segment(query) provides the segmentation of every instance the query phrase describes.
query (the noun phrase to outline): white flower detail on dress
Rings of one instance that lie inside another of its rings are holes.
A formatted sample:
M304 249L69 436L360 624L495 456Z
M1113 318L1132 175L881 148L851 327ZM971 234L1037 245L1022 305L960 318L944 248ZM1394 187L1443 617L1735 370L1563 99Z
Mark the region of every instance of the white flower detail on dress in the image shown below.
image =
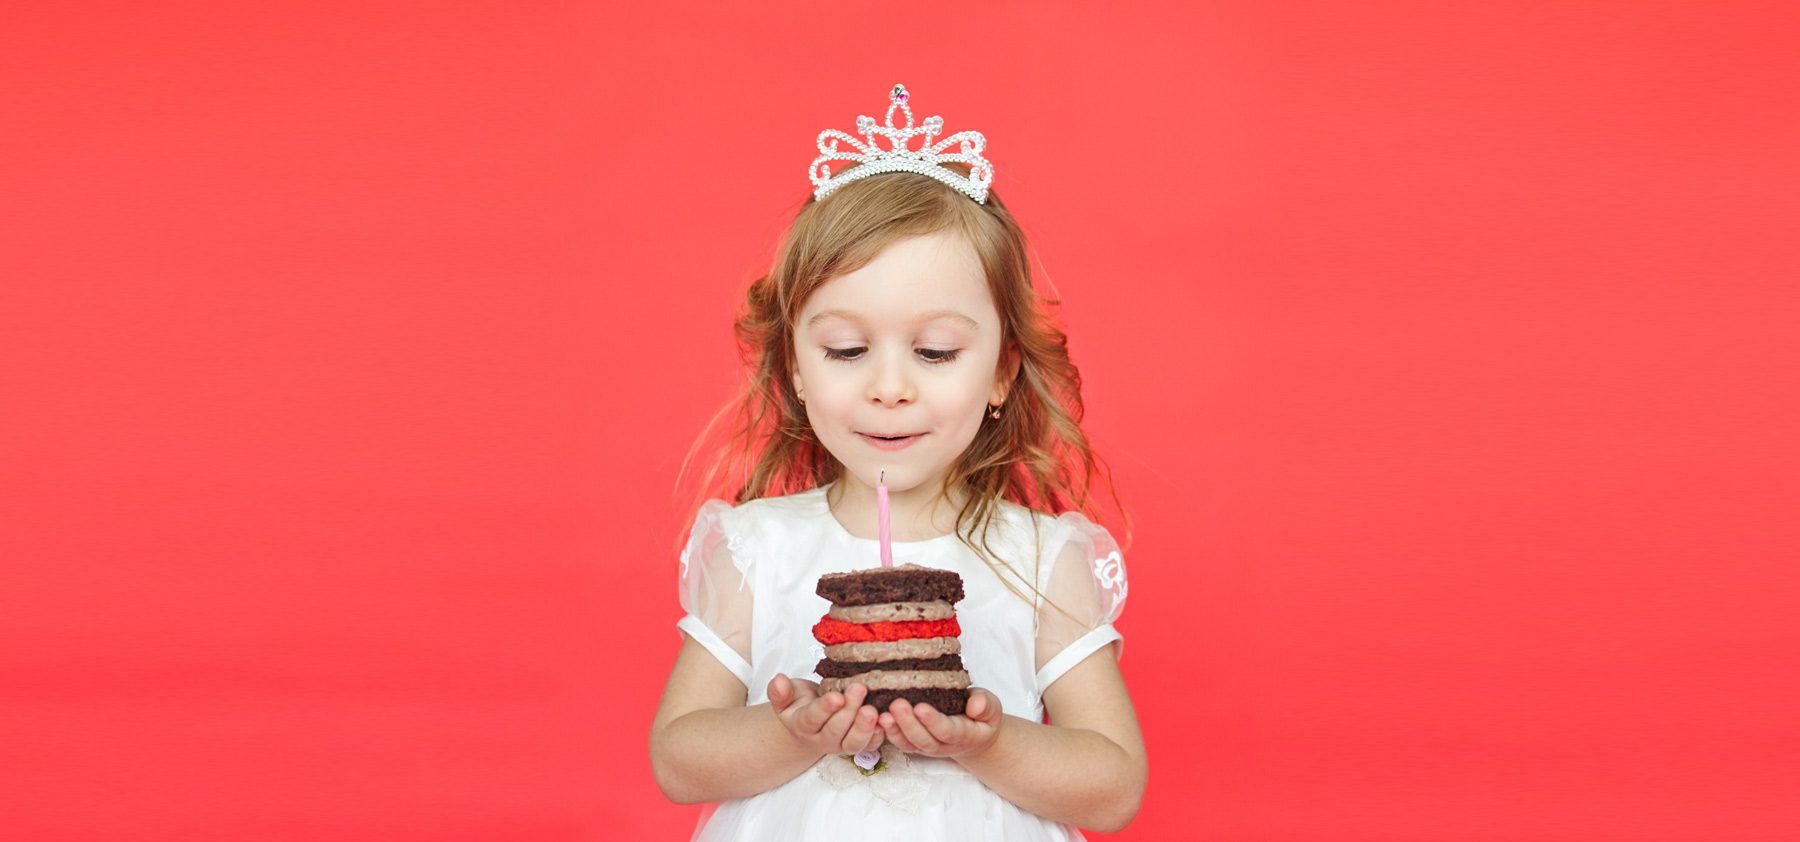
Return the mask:
M1094 575L1103 589L1112 593L1114 608L1125 599L1128 586L1123 569L1121 552L1114 550L1104 557L1093 560Z
M843 789L853 786L869 786L876 796L909 813L916 813L930 789L929 776L910 763L905 753L891 743L884 743L879 749L880 768L865 772L852 756L832 754L825 757L814 767L819 777L834 788Z

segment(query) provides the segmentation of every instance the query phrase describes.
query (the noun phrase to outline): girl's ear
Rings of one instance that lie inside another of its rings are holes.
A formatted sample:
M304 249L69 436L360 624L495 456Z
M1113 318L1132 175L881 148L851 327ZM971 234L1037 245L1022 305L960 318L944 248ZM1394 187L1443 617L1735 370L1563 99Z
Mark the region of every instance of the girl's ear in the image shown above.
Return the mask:
M993 399L993 403L1003 403L1007 397L1008 391L1018 376L1022 363L1022 358L1015 343L1009 342L1003 351L997 373Z

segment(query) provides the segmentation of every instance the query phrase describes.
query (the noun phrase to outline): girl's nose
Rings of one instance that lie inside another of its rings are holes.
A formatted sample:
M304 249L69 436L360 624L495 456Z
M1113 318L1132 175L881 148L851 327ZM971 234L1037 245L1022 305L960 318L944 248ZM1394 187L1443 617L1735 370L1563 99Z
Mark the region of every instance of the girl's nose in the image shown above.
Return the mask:
M884 353L874 367L873 379L869 387L869 398L884 404L890 404L914 400L914 386L905 355L911 351L896 353Z

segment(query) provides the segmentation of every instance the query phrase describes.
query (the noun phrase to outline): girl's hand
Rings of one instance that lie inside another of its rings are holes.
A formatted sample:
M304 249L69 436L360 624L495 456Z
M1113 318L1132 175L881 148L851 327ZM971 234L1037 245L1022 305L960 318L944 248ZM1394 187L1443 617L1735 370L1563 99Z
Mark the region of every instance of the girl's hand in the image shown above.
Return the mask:
M926 704L915 707L903 699L896 699L879 720L888 740L904 751L936 757L971 756L987 749L996 739L1002 720L1002 708L998 698L984 689L972 688L963 715L946 715Z
M809 680L792 680L778 673L769 683L768 696L778 718L796 740L820 756L827 754L854 754L879 747L885 738L885 730L877 725L877 712L873 706L861 705L868 692L865 684L853 683L842 693L835 691L820 695L818 684Z

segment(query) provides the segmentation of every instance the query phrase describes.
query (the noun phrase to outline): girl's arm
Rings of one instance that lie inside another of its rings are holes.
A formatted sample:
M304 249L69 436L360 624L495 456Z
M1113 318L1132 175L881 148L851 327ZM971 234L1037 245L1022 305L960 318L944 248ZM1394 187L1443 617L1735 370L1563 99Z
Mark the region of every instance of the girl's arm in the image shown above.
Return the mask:
M690 804L744 797L771 789L799 775L827 752L853 753L878 744L881 738L873 706L860 705L867 689L856 683L843 692L818 695L812 681L791 681L780 675L771 683L769 703L746 707L747 688L698 643L685 635L650 731L650 759L656 781L666 797L677 803Z
M904 750L954 758L990 788L1019 807L1046 818L1102 832L1116 832L1127 826L1139 811L1147 780L1147 758L1135 712L1117 665L1115 649L1107 645L1052 682L1043 699L1054 723L1049 725L979 709L973 717L949 717L927 707L917 716L905 702L897 702L881 719L889 739Z

